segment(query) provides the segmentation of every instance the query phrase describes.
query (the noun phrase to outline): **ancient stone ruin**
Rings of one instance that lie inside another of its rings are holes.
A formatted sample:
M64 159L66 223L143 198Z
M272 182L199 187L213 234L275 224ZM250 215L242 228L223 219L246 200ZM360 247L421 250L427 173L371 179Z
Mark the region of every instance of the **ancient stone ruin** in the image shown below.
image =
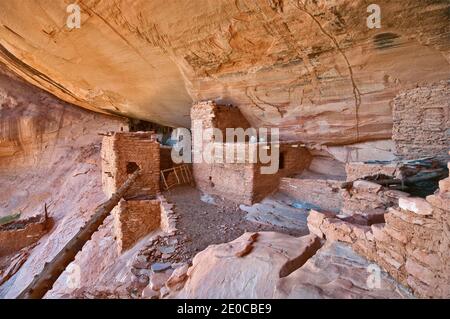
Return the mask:
M381 0L368 7L367 1L270 1L141 1L83 1L69 8L65 0L41 1L0 1L0 299L244 299L450 299L450 46L449 1Z
M215 141L213 136L211 140L202 142L203 149L213 146L215 151L214 158L221 158L211 164L199 158L204 154L193 152L193 168L196 185L201 191L211 194L222 196L240 203L251 204L261 201L265 197L278 189L280 177L300 172L310 164L311 156L307 149L296 144L282 143L273 144L267 147L279 148L278 171L274 174L263 174L260 168L265 165L258 158L252 163L250 154L257 154L260 146L258 142L242 141ZM194 121L201 121L203 129L216 128L221 132L223 137L227 137L226 128L239 128L246 130L251 126L237 107L218 105L212 101L194 104L191 110L192 128L192 135L195 136L197 128ZM234 161L228 163L225 158L231 153Z

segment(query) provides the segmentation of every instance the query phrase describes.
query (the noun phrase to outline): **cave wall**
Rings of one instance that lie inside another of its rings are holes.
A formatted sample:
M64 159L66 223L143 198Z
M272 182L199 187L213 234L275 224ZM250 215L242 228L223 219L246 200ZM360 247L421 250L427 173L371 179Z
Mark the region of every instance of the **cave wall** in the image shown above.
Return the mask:
M31 252L26 262L15 275L0 287L0 298L13 298L41 271L45 263L51 260L78 231L92 215L96 206L105 199L101 186L101 171L100 152L102 136L98 134L113 131L127 130L128 122L121 118L95 113L64 102L16 77L2 66L0 73L0 216L6 216L20 212L23 220L43 213L45 204L47 204L49 217L53 220L54 224L50 231L39 240L38 244Z
M296 1L240 0L154 1L136 0L104 1L88 0L81 2L81 28L70 30L66 27L66 2L62 0L37 0L33 1L7 1L0 4L0 60L25 79L72 103L102 112L120 114L174 126L189 126L189 109L193 101L214 100L224 104L230 103L239 107L252 126L280 127L283 139L315 144L343 145L378 140L390 140L392 133L392 100L403 90L449 78L450 72L449 12L450 4L447 0L377 0L382 12L381 29L369 29L366 24L367 8L372 2L367 0L338 0Z

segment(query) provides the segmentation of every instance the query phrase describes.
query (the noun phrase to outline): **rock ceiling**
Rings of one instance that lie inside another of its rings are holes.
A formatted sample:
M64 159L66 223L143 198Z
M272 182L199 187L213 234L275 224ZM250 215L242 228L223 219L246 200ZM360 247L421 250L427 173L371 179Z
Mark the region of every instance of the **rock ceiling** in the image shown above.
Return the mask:
M425 83L432 83L450 78L450 2L446 0L377 0L381 9L381 29L369 29L366 24L367 8L372 2L364 0L303 0L176 0L116 0L106 1L90 0L74 1L81 7L81 28L70 30L66 25L68 0L0 1L0 61L23 78L65 100L88 109L143 119L173 126L189 126L189 110L193 101L211 99L237 105L254 126L280 127L284 138L310 143L343 144L390 138L392 125L391 102L400 91Z

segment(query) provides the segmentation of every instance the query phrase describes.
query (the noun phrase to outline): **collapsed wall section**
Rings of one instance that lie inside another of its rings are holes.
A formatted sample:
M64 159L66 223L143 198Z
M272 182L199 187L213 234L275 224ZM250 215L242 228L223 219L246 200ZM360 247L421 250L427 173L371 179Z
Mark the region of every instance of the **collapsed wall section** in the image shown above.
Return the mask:
M51 220L45 215L40 216L36 216L13 222L0 226L0 257L8 255L16 252L23 248L35 243L44 235L47 233L50 227Z

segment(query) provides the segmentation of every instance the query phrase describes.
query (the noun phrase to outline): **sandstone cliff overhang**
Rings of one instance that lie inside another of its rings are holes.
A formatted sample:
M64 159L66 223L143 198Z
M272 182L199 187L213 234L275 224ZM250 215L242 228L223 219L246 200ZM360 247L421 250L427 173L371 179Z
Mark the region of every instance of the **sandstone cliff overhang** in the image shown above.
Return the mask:
M450 49L448 15L450 3L444 0L376 1L382 11L381 29L369 29L366 23L368 3L362 0L326 1L245 1L207 0L170 2L159 0L100 2L91 0L81 2L81 28L69 30L66 23L68 16L66 1L8 1L0 3L0 61L30 82L74 104L101 112L119 114L174 126L189 126L189 112L192 102L209 99L237 105L253 126L280 126L284 138L316 143L345 144L368 140L389 139L392 133L391 102L399 92L424 83L434 83L449 78Z

